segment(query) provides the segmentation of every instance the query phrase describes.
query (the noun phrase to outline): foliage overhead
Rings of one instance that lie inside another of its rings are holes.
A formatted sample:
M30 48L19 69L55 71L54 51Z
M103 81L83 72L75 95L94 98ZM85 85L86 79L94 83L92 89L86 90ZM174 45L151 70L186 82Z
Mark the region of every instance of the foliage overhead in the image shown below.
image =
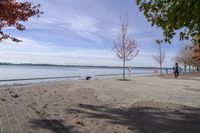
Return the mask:
M170 43L170 41L174 36L176 33L176 31L180 31L180 40L189 39L191 36L192 38L195 36L200 36L200 14L199 16L200 10L200 0L136 0L136 3L139 7L140 11L143 11L144 14L147 19L152 25L153 26L155 25L163 29L163 35L164 39L160 41L162 41Z
M32 3L28 2L18 2L15 0L0 0L0 41L4 40L5 39L10 39L16 42L20 42L21 41L16 38L9 35L11 34L6 34L3 30L8 27L13 27L17 29L18 30L22 31L26 29L26 27L19 22L23 22L28 21L28 19L32 16L38 16L38 18L41 13L39 9L40 5L33 5Z

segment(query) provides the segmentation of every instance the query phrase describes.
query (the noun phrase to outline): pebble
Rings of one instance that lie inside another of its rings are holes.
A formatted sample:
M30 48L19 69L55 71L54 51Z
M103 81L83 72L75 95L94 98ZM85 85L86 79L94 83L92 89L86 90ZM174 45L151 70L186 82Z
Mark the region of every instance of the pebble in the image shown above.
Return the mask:
M14 98L18 98L20 96L17 94L13 95L10 95Z
M1 101L6 101L6 99L2 98L1 97Z
M82 121L78 121L76 122L75 123L82 126L85 126Z

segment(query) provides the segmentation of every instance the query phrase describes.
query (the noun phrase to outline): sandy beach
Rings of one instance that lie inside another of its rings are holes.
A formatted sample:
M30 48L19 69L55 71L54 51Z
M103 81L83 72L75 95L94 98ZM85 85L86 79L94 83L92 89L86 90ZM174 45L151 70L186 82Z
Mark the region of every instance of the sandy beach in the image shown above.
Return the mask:
M151 76L133 77L129 80L125 81L115 78L88 80L67 81L46 83L3 87L0 88L0 132L5 133L69 133L67 132L74 133L200 133L200 73L194 74L188 74L180 75L180 78L174 79L173 75L168 75L163 77L157 76Z

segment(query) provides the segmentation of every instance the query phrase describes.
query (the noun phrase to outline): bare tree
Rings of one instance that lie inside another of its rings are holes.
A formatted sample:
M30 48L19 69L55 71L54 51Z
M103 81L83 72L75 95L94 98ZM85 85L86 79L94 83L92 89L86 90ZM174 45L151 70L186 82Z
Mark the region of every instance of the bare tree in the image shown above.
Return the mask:
M165 52L166 51L162 50L162 47L160 43L158 43L158 50L157 54L152 56L154 60L158 63L159 63L160 67L160 73L162 77L162 67L164 62L165 56Z
M179 51L176 56L175 55L174 61L179 63L183 65L184 66L184 70L186 73L186 69L188 65L189 67L189 71L191 71L191 65L192 67L194 63L195 65L195 61L193 57L193 51L194 50L190 49L190 47L181 47Z
M118 39L114 41L113 49L114 51L117 55L123 62L123 79L125 79L125 72L126 62L131 60L138 55L137 45L135 40L130 39L128 35L128 18L127 16L121 19L121 25L119 33L119 35Z

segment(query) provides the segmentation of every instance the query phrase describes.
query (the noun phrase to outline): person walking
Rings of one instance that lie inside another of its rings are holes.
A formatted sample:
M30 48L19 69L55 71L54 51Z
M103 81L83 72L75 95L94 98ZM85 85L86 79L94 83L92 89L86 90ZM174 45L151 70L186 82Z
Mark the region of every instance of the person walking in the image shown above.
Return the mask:
M179 70L181 69L178 64L179 63L175 63L175 66L173 68L175 78L178 78L179 74Z

